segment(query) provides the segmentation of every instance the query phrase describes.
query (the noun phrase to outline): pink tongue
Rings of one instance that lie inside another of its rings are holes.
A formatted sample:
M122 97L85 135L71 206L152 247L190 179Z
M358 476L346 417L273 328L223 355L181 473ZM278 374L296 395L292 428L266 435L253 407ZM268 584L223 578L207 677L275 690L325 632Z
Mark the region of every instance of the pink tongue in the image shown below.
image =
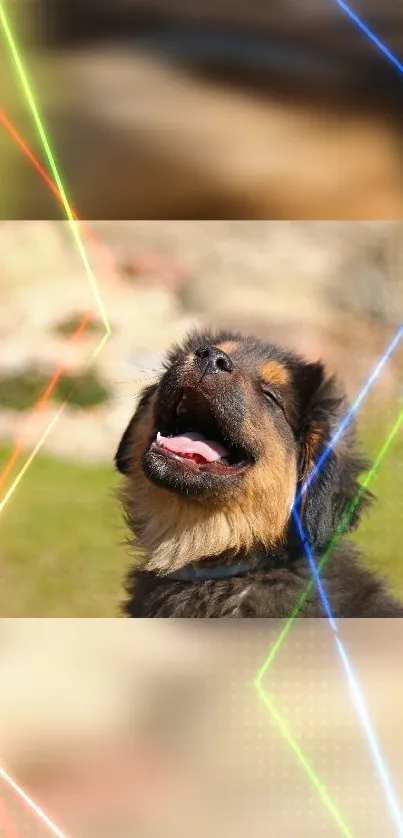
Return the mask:
M214 462L229 454L228 450L223 446L218 443L209 441L199 434L194 432L189 432L178 436L168 437L158 436L158 443L165 449L180 456L190 456L195 455L200 457L207 462Z

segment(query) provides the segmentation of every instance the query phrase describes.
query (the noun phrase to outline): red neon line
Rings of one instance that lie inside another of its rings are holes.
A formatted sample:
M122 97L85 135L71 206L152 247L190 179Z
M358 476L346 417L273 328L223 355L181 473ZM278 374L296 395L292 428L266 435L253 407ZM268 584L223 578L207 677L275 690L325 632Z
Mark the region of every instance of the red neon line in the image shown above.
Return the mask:
M25 142L15 127L0 109L0 121L23 152L61 203L65 205L59 190L42 165ZM115 271L115 261L113 257L84 222L80 220L76 213L71 209L73 219L80 223L87 238L102 254L109 264L110 270ZM31 416L37 414L45 407L57 382L64 370L64 366L60 365L53 375L44 393L32 410ZM23 444L17 443L9 459L0 474L0 487L3 485L23 450ZM73 342L85 329L91 317L88 313L83 318L75 332L68 339Z
M57 186L47 172L38 159L25 142L20 134L0 108L0 120L6 129L23 152L38 172L62 205L64 206L64 202L61 194ZM104 258L108 261L112 270L115 270L115 260L108 250L99 240L85 222L78 217L74 210L70 208L71 213L74 220L79 222L86 236L99 251L103 253Z
M65 365L60 365L54 373L45 391L33 408L32 407L31 416L34 416L42 411L46 405L57 382L65 369ZM17 443L10 457L0 475L0 488L4 483L23 450L23 444ZM70 336L69 341L72 342L83 332L92 315L86 314L74 333Z
M6 116L3 111L0 110L0 121L2 122L6 129L33 165L59 200L62 200L58 189L55 184L46 171L32 152L16 129ZM73 218L75 214L72 212Z
M41 398L37 403L34 409L35 412L40 412L45 406L58 380L65 369L65 365L60 365L53 375L49 383L47 388ZM69 341L72 342L81 334L82 334L92 316L88 314L83 317L83 318L75 332L70 336Z
M10 457L0 475L0 488L7 478L13 467L23 450L23 447L19 442L15 447Z

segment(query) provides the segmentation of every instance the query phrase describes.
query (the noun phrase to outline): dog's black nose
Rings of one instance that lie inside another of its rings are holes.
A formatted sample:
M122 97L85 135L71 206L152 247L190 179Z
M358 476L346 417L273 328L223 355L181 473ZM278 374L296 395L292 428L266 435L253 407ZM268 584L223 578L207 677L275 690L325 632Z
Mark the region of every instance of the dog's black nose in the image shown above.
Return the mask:
M205 372L212 373L216 373L224 371L229 372L233 371L234 365L230 357L225 352L214 346L205 345L198 348L195 352L196 356L206 362Z

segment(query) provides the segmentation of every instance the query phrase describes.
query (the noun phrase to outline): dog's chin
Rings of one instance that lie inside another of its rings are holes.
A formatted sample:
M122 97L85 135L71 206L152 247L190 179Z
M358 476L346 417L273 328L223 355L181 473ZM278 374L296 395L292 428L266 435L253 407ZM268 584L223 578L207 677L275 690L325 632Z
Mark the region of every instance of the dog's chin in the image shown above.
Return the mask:
M160 447L157 440L153 440L144 455L142 465L144 473L151 482L160 487L187 498L220 497L225 490L239 485L245 472L253 465L241 451L234 452L230 462L217 461L200 463L166 450Z

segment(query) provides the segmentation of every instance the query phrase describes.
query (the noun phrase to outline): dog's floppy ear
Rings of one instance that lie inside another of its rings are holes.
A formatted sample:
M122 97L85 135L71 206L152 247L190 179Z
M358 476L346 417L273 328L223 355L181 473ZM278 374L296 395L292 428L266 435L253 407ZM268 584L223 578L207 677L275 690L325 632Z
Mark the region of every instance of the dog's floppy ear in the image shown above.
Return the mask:
M127 427L122 437L115 455L115 465L117 469L121 474L125 475L129 474L130 468L129 469L130 457L130 445L132 436L132 432L136 419L136 414L134 414Z
M347 532L357 527L363 508L369 504L372 498L370 493L362 490L358 481L360 473L368 468L369 464L357 450L353 422L348 424L333 448L329 446L348 410L347 402L334 378L328 378L322 363L306 364L301 372L300 388L302 421L300 435L299 492L308 480L307 490L302 497L298 511L303 529L312 547L322 548L328 544L337 533Z
M122 474L127 476L130 472L130 461L131 445L135 426L140 417L142 412L147 405L151 397L157 389L157 385L153 384L145 388L142 392L137 408L126 429L122 437L115 455L115 463L117 470Z

